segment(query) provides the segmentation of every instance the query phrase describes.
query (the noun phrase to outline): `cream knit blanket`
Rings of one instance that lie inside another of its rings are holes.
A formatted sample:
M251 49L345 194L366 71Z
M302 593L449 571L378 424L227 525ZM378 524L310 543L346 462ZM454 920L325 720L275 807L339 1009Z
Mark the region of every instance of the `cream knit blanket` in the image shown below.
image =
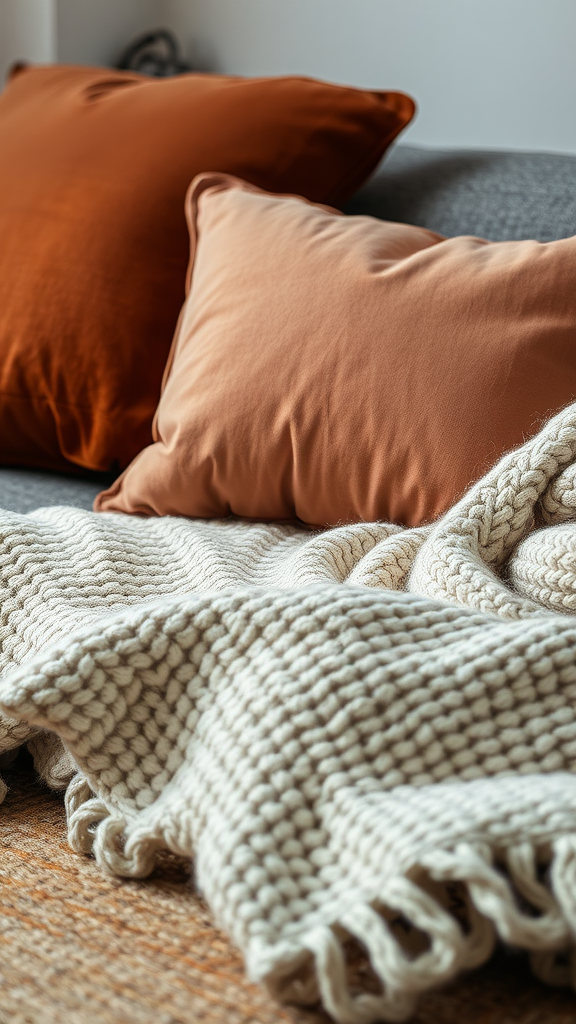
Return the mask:
M52 785L66 786L70 844L118 875L145 876L162 847L195 859L197 879L216 917L244 953L249 973L282 999L322 1003L339 1022L401 1021L412 1013L418 993L488 959L496 937L530 952L536 971L551 982L576 980L576 617L576 404L549 422L537 437L506 457L438 524L418 531L367 523L314 533L290 526L137 518L53 508L25 515L0 512L0 752L5 764L20 744L29 743L40 771ZM356 942L368 954L374 981L361 992L350 983L347 959Z

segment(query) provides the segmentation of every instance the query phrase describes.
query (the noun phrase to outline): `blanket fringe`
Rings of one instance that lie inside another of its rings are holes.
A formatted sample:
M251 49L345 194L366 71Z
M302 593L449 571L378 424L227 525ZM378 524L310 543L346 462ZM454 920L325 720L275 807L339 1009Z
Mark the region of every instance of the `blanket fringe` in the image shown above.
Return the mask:
M82 773L78 773L69 784L65 797L65 803L68 827L68 840L71 847L78 854L93 855L99 866L111 874L123 877L141 878L149 875L154 868L157 851L166 845L157 836L130 834L129 825L125 817L111 811L104 801L94 796L86 779Z
M523 841L500 851L485 844L460 844L452 850L432 850L405 874L384 879L377 899L349 907L336 922L311 927L286 948L273 947L263 959L248 953L252 977L264 983L272 995L281 1001L308 1004L320 1001L339 1024L371 1024L375 1021L402 1022L412 1016L420 993L453 979L459 972L480 966L490 958L497 940L529 953L534 974L551 985L576 985L576 835L564 835L541 847ZM110 873L126 877L143 877L153 870L157 851L167 845L158 834L144 834L141 826L112 811L104 801L94 796L85 777L80 772L70 783L66 795L69 843L78 854L92 854L99 865ZM351 940L367 955L378 992L357 992L347 958Z
M546 851L524 842L503 851L493 851L487 846L460 845L452 851L433 851L406 875L386 879L376 902L351 907L337 922L311 930L301 938L312 957L307 967L292 971L288 957L265 972L252 971L278 1000L311 1004L319 999L339 1024L371 1024L376 1020L399 1022L407 1020L415 1010L419 994L452 980L461 972L488 962L498 938L513 948L527 951L535 975L550 985L576 985L576 836L564 836L551 843ZM355 992L354 976L345 956L351 939L364 949L380 993ZM394 913L402 916L403 928L394 928ZM415 945L424 950L414 954Z

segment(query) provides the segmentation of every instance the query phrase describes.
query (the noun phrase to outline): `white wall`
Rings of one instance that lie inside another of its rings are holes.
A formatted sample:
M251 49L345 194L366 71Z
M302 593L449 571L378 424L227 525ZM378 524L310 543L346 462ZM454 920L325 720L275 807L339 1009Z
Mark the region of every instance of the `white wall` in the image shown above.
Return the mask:
M162 0L57 0L57 60L63 63L98 64L114 64L120 53L138 34L162 24Z
M0 89L8 68L14 61L22 59L35 63L42 63L55 61L85 64L114 64L123 48L140 33L163 24L163 0L0 0Z
M56 56L56 29L54 0L0 0L0 89L9 66L19 59L39 63L52 62Z
M185 41L188 53L224 72L246 74L303 73L363 86L399 88L411 93L419 102L419 117L404 137L406 141L435 145L543 149L576 152L576 0L164 0L165 19Z

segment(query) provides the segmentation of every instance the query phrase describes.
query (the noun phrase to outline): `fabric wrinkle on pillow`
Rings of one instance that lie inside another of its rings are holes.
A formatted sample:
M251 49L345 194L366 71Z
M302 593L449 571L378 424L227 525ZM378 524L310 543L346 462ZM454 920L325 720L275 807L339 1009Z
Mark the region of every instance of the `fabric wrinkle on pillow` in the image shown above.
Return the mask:
M184 202L189 182L198 173L214 168L239 175L273 192L293 191L318 201L343 202L373 170L387 146L414 114L414 102L402 93L350 88L299 77L256 79L192 73L162 80L111 69L55 65L17 68L0 97L0 463L70 470L124 468L151 439L151 423L160 395L162 375L183 298L188 249Z
M537 430L541 420L576 396L576 237L546 244L528 241L495 243L472 237L446 239L425 229L363 217L348 217L296 197L271 195L227 175L205 174L192 183L186 204L191 243L187 296L173 344L154 427L155 443L143 450L113 486L96 498L95 509L152 515L237 516L266 520L294 518L317 527L378 519L416 526L441 514L506 451Z

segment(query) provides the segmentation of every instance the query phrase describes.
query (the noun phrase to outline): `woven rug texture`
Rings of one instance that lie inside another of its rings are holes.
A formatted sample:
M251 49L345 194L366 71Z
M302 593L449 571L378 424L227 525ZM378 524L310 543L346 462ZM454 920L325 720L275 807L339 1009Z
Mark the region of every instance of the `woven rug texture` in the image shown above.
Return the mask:
M295 526L127 517L57 507L23 515L0 512L0 761L5 767L26 743L45 782L66 791L69 844L117 876L146 877L162 849L193 858L197 881L216 919L243 953L249 975L281 1000L322 1004L342 1024L408 1020L422 992L488 960L497 939L529 952L534 972L552 984L576 981L576 414L572 405L547 423L536 437L505 457L439 522L414 531L376 522L313 532ZM348 951L356 943L368 954L371 983L360 986L347 969Z

